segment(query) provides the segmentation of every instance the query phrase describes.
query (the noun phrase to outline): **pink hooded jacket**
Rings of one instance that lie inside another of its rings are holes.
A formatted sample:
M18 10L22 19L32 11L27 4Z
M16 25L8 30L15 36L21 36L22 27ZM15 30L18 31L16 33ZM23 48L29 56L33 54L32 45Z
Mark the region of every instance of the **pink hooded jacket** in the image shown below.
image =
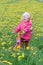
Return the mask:
M15 30L16 34L18 32L22 33L23 31L27 33L25 34L21 34L21 38L25 39L26 40L30 40L32 37L32 30L29 29L32 27L32 23L31 20L29 20L26 22L22 21L17 27Z

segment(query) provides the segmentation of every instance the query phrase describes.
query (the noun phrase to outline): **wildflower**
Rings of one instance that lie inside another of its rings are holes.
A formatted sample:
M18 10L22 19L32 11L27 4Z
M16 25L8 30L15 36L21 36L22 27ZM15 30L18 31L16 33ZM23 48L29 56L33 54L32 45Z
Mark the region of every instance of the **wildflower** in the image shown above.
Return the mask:
M36 52L34 52L33 55L36 55Z
M20 53L17 53L17 55L20 55Z
M20 51L21 47L19 44L16 48L17 49L13 49L13 50Z
M25 56L24 52L23 54L22 52L22 58L26 57Z
M31 49L29 48L31 47L26 47L27 50Z
M16 57L16 54L14 53L11 55L14 57Z
M12 49L12 45L10 48L9 46L9 50Z
M2 44L3 47L6 43L7 42L5 42L0 43Z
M17 49L21 49L21 48L20 44L18 47L17 45Z
M10 65L12 65L12 63L10 62L7 63Z
M41 35L37 33L36 36L37 37L39 37Z
M11 41L8 43L11 44L13 42Z
M9 63L7 64L12 65L12 63L8 61L4 60L1 62Z
M18 56L18 61L20 61L22 57L23 56Z

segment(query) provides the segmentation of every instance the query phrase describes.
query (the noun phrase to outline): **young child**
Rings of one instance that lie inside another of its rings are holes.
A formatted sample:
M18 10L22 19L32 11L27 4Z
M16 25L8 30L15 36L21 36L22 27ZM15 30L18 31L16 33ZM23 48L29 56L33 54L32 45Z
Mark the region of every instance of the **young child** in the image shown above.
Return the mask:
M22 15L22 20L21 23L16 27L16 29L14 30L14 33L18 33L18 37L20 37L16 40L16 44L15 46L14 49L16 49L17 46L20 45L23 46L23 43L27 48L29 41L31 40L32 37L32 23L30 19L30 13L26 12ZM19 33L18 32L19 32Z

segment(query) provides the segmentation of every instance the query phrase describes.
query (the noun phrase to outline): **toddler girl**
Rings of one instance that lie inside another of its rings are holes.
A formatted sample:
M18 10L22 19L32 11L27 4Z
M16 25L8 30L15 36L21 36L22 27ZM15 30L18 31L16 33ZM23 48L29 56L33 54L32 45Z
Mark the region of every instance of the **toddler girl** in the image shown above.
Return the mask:
M29 41L31 40L32 37L32 23L30 19L30 13L26 12L22 15L22 20L21 23L16 27L16 29L14 30L14 33L18 33L18 37L20 37L16 40L16 44L15 46L14 49L16 49L17 46L20 45L23 46L23 43L27 48ZM18 32L19 32L19 33Z

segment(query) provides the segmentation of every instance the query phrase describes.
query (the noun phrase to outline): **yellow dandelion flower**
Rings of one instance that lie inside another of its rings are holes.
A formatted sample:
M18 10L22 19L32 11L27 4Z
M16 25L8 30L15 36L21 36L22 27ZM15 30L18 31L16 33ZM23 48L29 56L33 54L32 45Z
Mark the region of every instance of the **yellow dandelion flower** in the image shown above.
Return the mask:
M18 56L18 61L20 61L22 56Z
M12 49L12 45L10 48L9 46L9 50Z
M7 64L12 65L12 63L8 61L4 60L1 62L9 63Z
M20 55L20 53L17 53L17 55Z
M2 44L3 47L6 43L7 42L5 42L0 43Z
M33 55L36 55L36 52L34 52Z
M39 37L41 35L37 33L36 36L37 37Z
M16 54L14 53L10 56L16 57Z
M13 42L11 41L8 43L11 44Z
M21 48L20 44L18 47L17 45L17 49L21 49Z
M26 50L29 50L30 48L31 47L26 47Z
M25 54L23 52L21 56L22 56L23 59L25 56Z

